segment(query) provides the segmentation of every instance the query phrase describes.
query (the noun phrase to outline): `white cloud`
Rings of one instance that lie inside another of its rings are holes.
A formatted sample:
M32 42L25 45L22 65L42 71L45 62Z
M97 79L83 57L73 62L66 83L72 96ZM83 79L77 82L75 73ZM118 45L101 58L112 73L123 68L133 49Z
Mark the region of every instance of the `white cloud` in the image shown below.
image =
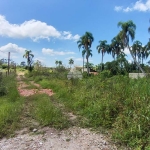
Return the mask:
M8 57L8 52L10 52L10 59L15 59L17 62L18 58L20 58L18 59L23 58L23 55L26 49L26 48L19 47L18 45L11 43L7 43L9 44L0 47L0 59L4 58L7 59Z
M83 58L77 58L73 60L80 62L83 62ZM93 62L93 60L89 58L89 62ZM87 62L86 58L84 58L84 62Z
M19 47L18 45L10 43L8 43L8 44L0 47L0 51L4 53L10 52L13 53L18 53L23 54L25 52L26 48Z
M63 31L62 35L62 39L70 40L74 40L77 41L80 37L77 33L74 37L69 31Z
M125 48L124 51L125 54L128 55L130 54L130 52L128 48Z
M75 61L77 61L81 62L82 61L83 63L83 58L76 58Z
M122 6L115 6L114 10L117 11L117 12L122 10Z
M130 63L134 62L132 60L128 60L129 64Z
M46 58L42 57L35 57L34 60L35 63L37 60L43 63L44 62Z
M133 5L132 3L132 5L125 8L124 8L121 6L115 6L114 10L117 11L131 12L132 11L142 11L143 12L150 11L150 0L147 0L145 3L141 0L136 1Z
M40 21L32 19L33 20L26 21L21 24L14 24L8 23L10 22L6 20L5 16L0 15L0 28L1 28L0 32L0 36L4 36L12 38L20 38L18 39L25 38L30 38L34 41L36 41L40 39L45 39L50 40L50 38L55 38L67 40L78 40L80 36L77 34L73 36L70 32L66 31L59 31L52 26Z
M128 7L122 10L125 12L129 12L133 10L132 8Z
M76 53L69 51L56 51L52 49L49 49L43 48L42 51L43 54L47 54L51 56L61 55L61 56L65 55L74 54Z

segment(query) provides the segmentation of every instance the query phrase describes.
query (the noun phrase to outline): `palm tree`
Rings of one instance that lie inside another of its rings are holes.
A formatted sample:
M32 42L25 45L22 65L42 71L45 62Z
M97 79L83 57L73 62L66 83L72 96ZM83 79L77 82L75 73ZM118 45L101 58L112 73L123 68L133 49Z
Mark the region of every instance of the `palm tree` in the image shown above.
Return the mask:
M86 51L87 50L83 50L82 52L83 62L83 73L84 71L84 58Z
M79 41L77 41L78 47L80 51L80 48L83 48L82 56L84 56L83 53L85 54L84 51L86 51L86 55L87 63L88 65L88 59L91 54L92 49L91 51L90 49L93 41L94 41L94 38L92 34L93 33L87 32L86 31L84 35L80 37ZM87 65L87 72L89 76L89 68Z
M140 65L136 60L133 54L131 48L130 50L129 41L129 36L133 42L133 39L134 41L135 35L136 25L134 24L132 20L130 20L126 22L120 22L118 23L118 27L121 27L122 29L119 33L120 38L121 38L125 48L126 46L129 50L132 57L134 61L141 71L145 76L145 73L143 69L142 69Z
M102 63L103 65L103 59L104 55L107 51L108 49L108 45L106 43L108 42L105 40L101 41L99 41L99 45L97 47L98 53L102 53L101 65ZM101 66L101 70L102 72L102 68Z
M134 42L132 46L132 52L136 60L137 60L137 56L138 58L138 62L140 65L141 53L142 47L142 43L141 42L137 40L137 41ZM136 64L136 62L133 63Z
M62 64L62 61L58 61L59 68Z
M74 64L74 60L72 58L69 60L70 68L71 70L71 65Z
M132 46L132 52L136 60L136 56L140 56L141 49L142 47L142 43L141 42L137 40L137 41L134 42Z
M58 64L58 60L55 61L56 66L56 68Z
M141 53L142 65L143 63L143 59L147 59L150 54L149 50L145 48L147 47L145 46L141 48Z
M111 42L110 47L112 54L112 55L115 61L115 54L117 58L118 56L122 51L123 50L124 50L123 44L118 34L117 36L112 39Z
M27 64L29 68L29 71L32 71L32 62L33 64L32 58L35 56L33 55L31 50L25 50L25 54L22 56L25 57L27 60Z

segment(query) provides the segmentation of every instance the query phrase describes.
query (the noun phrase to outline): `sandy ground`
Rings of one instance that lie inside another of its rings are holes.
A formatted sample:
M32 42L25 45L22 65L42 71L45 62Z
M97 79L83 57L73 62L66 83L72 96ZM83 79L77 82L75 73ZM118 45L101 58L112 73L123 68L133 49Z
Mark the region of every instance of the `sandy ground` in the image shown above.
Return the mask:
M117 150L117 148L112 143L108 142L102 134L97 134L94 132L87 130L89 129L84 129L77 127L73 127L66 130L61 131L57 131L57 130L50 128L46 127L42 129L35 132L25 133L25 130L19 132L17 136L13 138L7 139L5 138L0 141L0 150Z
M4 138L0 140L0 150L117 150L117 148L105 135L93 132L88 129L84 129L79 127L74 126L66 130L60 131L47 127L42 128L40 129L36 129L36 128L31 131L29 129L25 128L23 130L19 131L16 132L15 137L7 139L8 138ZM23 96L27 96L32 95L35 93L33 89L29 89L32 91L30 91L26 89L25 88L26 85L21 81L21 77L24 74L19 74L20 76L17 77L18 81L18 89L21 95ZM70 115L71 120L77 116L73 116L68 113L68 115ZM49 89L50 94L51 96L52 94L52 90ZM40 89L39 92L44 90Z

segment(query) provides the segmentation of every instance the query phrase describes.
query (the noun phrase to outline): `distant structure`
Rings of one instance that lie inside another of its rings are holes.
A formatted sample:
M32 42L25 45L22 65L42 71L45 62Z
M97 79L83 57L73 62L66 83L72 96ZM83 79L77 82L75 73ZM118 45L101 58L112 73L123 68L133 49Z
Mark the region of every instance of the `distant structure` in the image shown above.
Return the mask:
M95 70L89 67L89 74L94 74L95 75L99 73ZM87 68L84 68L84 72L87 72ZM82 74L83 72L83 67L82 69Z
M81 71L77 70L75 66L73 69L72 67L67 75L68 80L69 79L73 78L77 78L82 79L82 75Z

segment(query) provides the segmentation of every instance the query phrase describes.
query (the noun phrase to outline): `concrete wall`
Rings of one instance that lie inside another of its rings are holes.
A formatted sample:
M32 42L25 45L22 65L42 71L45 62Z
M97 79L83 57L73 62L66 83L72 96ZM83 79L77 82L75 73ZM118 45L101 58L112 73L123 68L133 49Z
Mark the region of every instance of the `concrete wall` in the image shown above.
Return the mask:
M144 74L142 73L129 73L129 77L132 78L137 78L135 79L139 78L143 78L144 76ZM150 75L150 74L146 74L146 75Z

